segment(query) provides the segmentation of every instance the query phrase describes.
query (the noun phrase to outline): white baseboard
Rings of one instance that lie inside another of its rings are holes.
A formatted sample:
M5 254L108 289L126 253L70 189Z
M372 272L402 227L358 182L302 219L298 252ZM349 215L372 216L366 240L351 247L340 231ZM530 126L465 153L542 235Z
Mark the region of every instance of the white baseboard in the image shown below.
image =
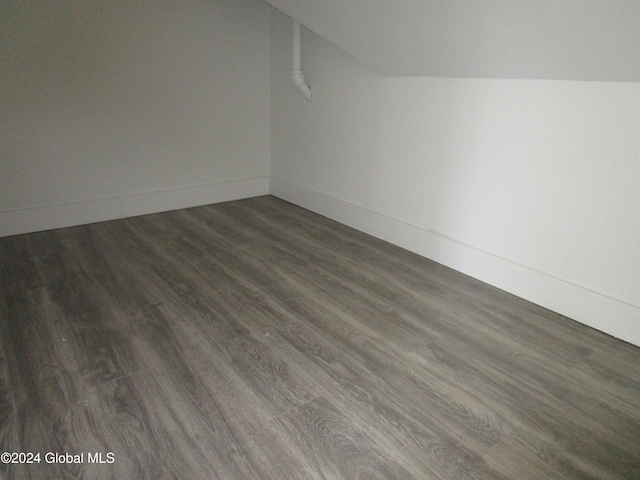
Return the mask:
M0 237L32 232L92 223L165 211L223 202L269 194L269 177L258 177L238 180L129 195L125 196L17 210L0 212Z
M508 292L640 347L640 307L622 301L534 269L480 250L438 233L366 209L310 189L272 176L270 182L270 194L384 240L459 271Z

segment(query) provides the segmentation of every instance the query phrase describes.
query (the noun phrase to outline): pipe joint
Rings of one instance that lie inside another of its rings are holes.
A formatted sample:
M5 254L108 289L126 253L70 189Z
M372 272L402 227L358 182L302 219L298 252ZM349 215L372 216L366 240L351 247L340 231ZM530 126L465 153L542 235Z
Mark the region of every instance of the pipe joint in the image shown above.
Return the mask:
M304 77L304 75L301 69L301 25L294 20L293 25L293 67L291 73L294 85L301 91L307 102L311 102L311 88L307 83Z
M292 76L294 85L301 90L307 102L311 102L311 88L306 82L303 74L301 70L292 70L291 74Z

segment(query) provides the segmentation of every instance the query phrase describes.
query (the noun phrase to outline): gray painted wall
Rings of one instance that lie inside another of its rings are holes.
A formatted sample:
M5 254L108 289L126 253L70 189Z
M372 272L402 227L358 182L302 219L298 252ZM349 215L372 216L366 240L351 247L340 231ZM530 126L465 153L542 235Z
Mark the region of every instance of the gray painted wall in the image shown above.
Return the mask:
M260 0L199 0L59 1L37 0L26 2L3 2L0 21L0 235L71 225L267 193L269 168L269 6Z

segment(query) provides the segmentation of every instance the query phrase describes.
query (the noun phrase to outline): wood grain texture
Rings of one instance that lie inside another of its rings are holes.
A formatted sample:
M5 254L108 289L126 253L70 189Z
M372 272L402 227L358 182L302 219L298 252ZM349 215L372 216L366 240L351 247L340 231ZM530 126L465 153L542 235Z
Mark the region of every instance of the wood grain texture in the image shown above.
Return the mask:
M428 260L269 196L248 200L0 239L0 439L2 451L86 453L82 464L0 465L2 479L70 478L75 479L457 479L640 479L640 350ZM115 453L114 464L98 464L86 462L87 452Z

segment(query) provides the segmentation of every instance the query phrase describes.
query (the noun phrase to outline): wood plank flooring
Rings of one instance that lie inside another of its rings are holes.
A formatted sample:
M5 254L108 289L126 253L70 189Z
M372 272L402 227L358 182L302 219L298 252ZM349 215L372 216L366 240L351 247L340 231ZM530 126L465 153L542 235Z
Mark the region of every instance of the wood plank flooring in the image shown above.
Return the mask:
M598 332L432 262L277 199L261 198L0 239L0 442L2 451L41 453L41 463L0 465L1 479L417 479L640 479L640 349ZM85 454L80 463L46 462L46 452ZM113 454L113 463L88 461L95 453Z

